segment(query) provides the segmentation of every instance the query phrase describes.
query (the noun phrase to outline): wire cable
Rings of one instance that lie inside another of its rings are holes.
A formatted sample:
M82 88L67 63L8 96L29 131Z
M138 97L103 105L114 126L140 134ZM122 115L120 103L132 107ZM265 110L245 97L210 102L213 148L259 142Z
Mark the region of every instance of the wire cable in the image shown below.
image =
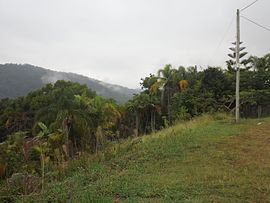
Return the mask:
M260 0L257 0L255 1L250 4L246 6L240 10L241 12L247 9L253 5Z
M259 24L260 23L257 23L254 21L246 17L241 15L241 17L250 22L256 25L261 28L265 29L265 30L270 32L270 29L264 26Z
M223 36L222 36L221 40L218 44L214 52L213 53L211 58L209 59L208 63L209 65L211 61L212 62L213 59L220 47L223 43L228 33L229 32L234 21L234 16L233 16L229 24L229 25L226 30Z

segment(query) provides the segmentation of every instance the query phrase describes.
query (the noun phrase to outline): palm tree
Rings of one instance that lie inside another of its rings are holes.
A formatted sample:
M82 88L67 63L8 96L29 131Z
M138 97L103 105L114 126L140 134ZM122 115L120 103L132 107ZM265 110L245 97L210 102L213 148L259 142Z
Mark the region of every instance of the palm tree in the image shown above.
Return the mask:
M139 133L140 129L140 112L141 106L139 104L140 98L139 100L139 96L141 95L137 94L126 104L127 105L127 109L132 112L135 113L135 135L136 137Z
M142 78L141 86L142 84L142 89L145 89L144 93L148 94L147 95L147 97L145 97L145 102L147 103L146 107L147 106L150 112L151 131L154 132L155 132L156 113L159 111L160 103L158 100L159 89L163 82L158 80L160 78L152 74L150 74L150 76L143 79Z
M106 134L110 131L112 127L116 124L121 117L120 110L119 112L118 107L114 101L110 100L104 99L101 97L97 96L91 99L87 97L76 95L76 99L84 106L83 111L85 112L81 112L80 116L84 114L84 118L87 122L85 126L85 129L90 136L92 147L93 152L97 152L99 143L98 142L98 136L99 138L103 131ZM80 118L75 115L74 118L75 120ZM83 122L82 120L79 122Z
M36 133L37 128L40 121L44 122L48 125L50 130L53 131L61 129L62 133L64 136L64 146L65 156L67 160L71 156L73 156L74 152L71 147L75 145L77 151L77 144L74 140L81 139L83 135L90 133L90 128L92 128L92 122L91 117L89 111L85 111L86 105L84 109L80 105L73 100L75 99L63 102L60 98L57 103L51 105L43 108L39 110L35 117L35 124L33 128L33 134L37 134ZM75 126L80 129L80 133L72 132L73 128ZM73 134L77 134L81 136L81 137L74 137ZM83 143L83 141L80 142Z
M158 70L158 79L157 83L155 83L153 87L158 86L161 88L161 103L163 106L167 106L167 111L168 117L169 123L171 119L169 107L170 103L170 100L172 96L175 83L175 74L177 71L175 68L174 70L170 64L168 64L162 69Z

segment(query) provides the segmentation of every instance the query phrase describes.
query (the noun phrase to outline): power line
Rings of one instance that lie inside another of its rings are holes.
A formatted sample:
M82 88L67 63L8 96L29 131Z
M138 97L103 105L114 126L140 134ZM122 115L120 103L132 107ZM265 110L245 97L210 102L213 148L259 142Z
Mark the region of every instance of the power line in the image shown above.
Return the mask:
M264 26L259 24L252 20L244 16L241 16L241 17L250 22L264 29L265 29L265 30L270 32L270 29Z
M234 16L233 16L230 22L230 23L221 39L221 40L218 44L215 50L216 51L214 51L212 56L208 62L209 65L211 61L212 62L213 59L216 54L216 53L220 47L223 43L228 33L229 32L234 21Z
M255 1L250 4L246 6L240 10L241 12L252 6L254 4L260 0L257 0Z

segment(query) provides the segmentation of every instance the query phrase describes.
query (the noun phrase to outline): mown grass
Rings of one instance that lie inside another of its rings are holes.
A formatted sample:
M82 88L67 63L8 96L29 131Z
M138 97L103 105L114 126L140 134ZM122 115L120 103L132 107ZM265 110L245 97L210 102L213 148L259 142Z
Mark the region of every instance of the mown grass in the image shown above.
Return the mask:
M45 193L17 199L18 202L137 202L265 202L270 201L270 165L270 149L269 145L262 146L265 141L270 139L270 135L267 130L270 119L258 120L244 120L238 125L234 124L229 117L220 116L216 117L206 115L187 122L181 123L152 135L127 140L114 144L98 156L98 159L86 157L71 162L65 177L62 181L55 181L48 183ZM254 131L260 138L254 139ZM257 162L258 156L264 161ZM263 146L265 150L257 150ZM263 125L257 125L260 121ZM250 150L246 154L245 150ZM256 131L257 127L261 130Z

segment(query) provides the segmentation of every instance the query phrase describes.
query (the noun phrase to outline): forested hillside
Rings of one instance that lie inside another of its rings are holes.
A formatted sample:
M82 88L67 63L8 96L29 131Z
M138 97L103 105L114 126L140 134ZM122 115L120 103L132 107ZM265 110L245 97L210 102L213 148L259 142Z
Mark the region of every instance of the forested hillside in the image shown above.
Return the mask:
M23 96L32 91L41 88L47 84L56 82L58 80L63 80L76 82L87 85L87 86L95 91L100 95L106 98L112 98L121 103L125 102L133 96L133 94L138 92L138 90L129 89L118 85L115 85L100 81L80 75L72 73L59 72L30 65L26 64L22 65L14 64L0 64L0 98L13 98L19 96Z
M9 186L0 192L8 198L4 199L10 201L19 196L49 191L48 185L66 176L66 171L70 169L69 164L85 155L89 155L93 160L101 155L101 159L109 161L117 155L118 149L110 146L127 138L150 134L178 123L193 119L204 114L212 114L219 112L230 114L234 113L235 99L235 71L229 62L226 70L216 67L209 67L200 71L195 67L181 67L175 68L170 65L166 65L155 74L151 74L141 80L142 92L137 94L127 102L123 104L118 104L112 99L104 99L93 90L84 85L69 81L59 80L52 84L48 84L40 89L31 92L24 96L13 99L4 99L0 101L0 176L7 181L2 183ZM245 69L241 70L240 100L241 104L241 118L254 117L258 118L270 116L270 54L263 57L252 56L247 59ZM117 183L116 187L121 187L121 190L105 191L99 187L95 188L97 196L109 193L117 197L122 195L113 191L125 191L125 186ZM145 153L136 150L136 139L127 150L135 150L127 154L131 157L137 153ZM183 140L176 138L177 144L184 146L193 140ZM197 142L197 138L202 138L203 127L192 138ZM219 127L215 127L209 139L215 139L215 132L220 131ZM145 193L140 195L150 197L152 193L156 193L145 188ZM119 159L112 167L118 167L124 164ZM170 197L170 191L165 194L163 190L162 197ZM150 152L155 157L161 156L154 151ZM170 135L177 135L176 129L171 131ZM172 157L174 153L167 147L168 152ZM225 135L231 135L227 131L230 127L226 127ZM100 178L99 175L92 177L90 174L90 179ZM155 145L155 138L148 146ZM185 150L175 153L178 157ZM140 154L141 159L148 158ZM100 176L107 175L100 172ZM191 146L197 149L196 144ZM187 133L193 132L191 128ZM161 142L157 145L163 147ZM122 173L116 169L116 173ZM131 192L130 197L135 195ZM131 166L136 168L137 164ZM171 140L172 144L176 140ZM106 182L105 187L109 187ZM67 195L64 191L63 195Z

